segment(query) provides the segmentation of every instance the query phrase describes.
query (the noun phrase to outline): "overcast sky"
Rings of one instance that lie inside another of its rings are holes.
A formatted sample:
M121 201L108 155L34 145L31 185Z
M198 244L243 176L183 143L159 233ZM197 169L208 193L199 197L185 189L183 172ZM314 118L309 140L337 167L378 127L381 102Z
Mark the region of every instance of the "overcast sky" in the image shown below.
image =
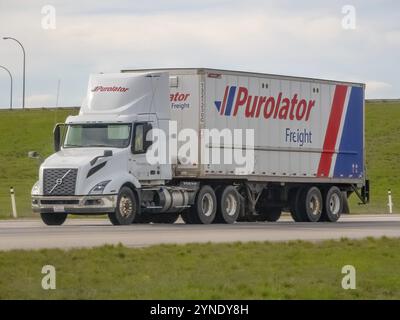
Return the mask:
M27 69L26 106L54 106L56 102L57 82L61 80L59 106L79 106L85 94L89 73L114 72L127 68L192 67L208 67L363 82L367 84L367 98L400 98L399 66L400 60L400 0L329 1L249 0L244 1L208 0L98 1L72 1L0 0L0 36L13 36L25 45ZM14 76L14 107L20 107L22 91L22 53L16 42L0 40L0 65L8 67ZM9 107L9 78L5 70L0 70L0 107ZM42 7L50 4L55 10L55 29L43 28L42 23L49 27L48 10L43 15ZM350 11L341 11L346 4L355 8L355 29Z

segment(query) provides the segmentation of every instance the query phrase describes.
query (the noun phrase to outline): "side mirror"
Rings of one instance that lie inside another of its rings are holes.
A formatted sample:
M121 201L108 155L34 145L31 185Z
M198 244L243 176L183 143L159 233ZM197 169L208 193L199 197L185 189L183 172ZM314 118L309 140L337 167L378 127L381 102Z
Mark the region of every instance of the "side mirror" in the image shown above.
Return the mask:
M61 125L63 124L56 124L56 125L53 132L54 140L54 151L56 152L60 151L61 147Z

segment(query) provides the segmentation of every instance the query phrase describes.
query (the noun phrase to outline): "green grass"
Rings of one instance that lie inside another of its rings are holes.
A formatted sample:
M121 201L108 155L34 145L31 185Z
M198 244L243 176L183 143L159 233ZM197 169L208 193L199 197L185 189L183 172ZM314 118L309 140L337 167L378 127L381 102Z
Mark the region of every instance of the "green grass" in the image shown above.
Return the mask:
M388 212L387 202L387 190L391 189L396 212L400 214L400 167L399 163L400 159L400 103L366 103L366 138L367 170L371 185L371 203L366 207L364 206L358 207L356 199L352 200L352 206L353 212L360 212L364 211L371 212Z
M387 201L387 190L391 188L395 206L395 211L400 214L400 168L399 164L400 158L400 103L371 104L369 102L366 106L366 131L365 135L367 159L367 169L368 176L371 181L371 203L365 210L372 212L388 212Z
M16 192L18 215L27 217L32 216L30 208L30 190L33 184L37 179L37 161L27 158L28 151L35 150L46 156L52 154L52 130L56 122L63 122L68 114L77 114L77 109L57 110L0 111L0 218L6 218L10 216L11 207L8 187L13 186ZM391 187L396 211L400 213L400 167L398 163L400 159L400 103L381 103L377 104L367 103L366 108L366 139L368 175L371 181L371 204L367 206L357 206L358 201L354 196L351 202L351 210L356 213L365 212L378 213L387 212L387 189Z
M398 271L400 267L400 239L376 239L329 241L313 243L301 242L275 243L255 243L164 245L135 249L131 249L121 246L108 246L92 249L21 251L0 252L0 299L151 299L400 299L400 276ZM41 288L42 267L49 264L56 268L56 281L57 289L46 291ZM341 271L344 265L353 265L356 269L356 290L343 290L341 286L343 275Z
M10 185L15 188L17 203L17 208L19 216L32 216L30 205L30 191L38 176L38 161L28 158L28 152L34 150L46 157L52 153L53 147L53 136L52 131L56 122L64 122L68 115L77 113L77 109L44 110L40 109L36 110L30 110L0 111L0 217L10 217L11 208L9 191Z

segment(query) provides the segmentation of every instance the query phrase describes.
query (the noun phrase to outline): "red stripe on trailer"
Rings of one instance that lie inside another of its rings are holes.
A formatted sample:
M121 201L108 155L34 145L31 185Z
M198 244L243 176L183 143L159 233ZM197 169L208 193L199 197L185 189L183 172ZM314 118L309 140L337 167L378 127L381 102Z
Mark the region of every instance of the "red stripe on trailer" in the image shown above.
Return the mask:
M322 151L317 174L318 177L328 177L330 170L332 162L332 158L335 151L335 147L337 139L345 101L347 92L347 86L343 85L336 85L335 91L330 114Z
M228 95L228 91L229 87L228 85L225 89L224 97L223 100L220 112L221 115L223 115L225 111L227 97Z

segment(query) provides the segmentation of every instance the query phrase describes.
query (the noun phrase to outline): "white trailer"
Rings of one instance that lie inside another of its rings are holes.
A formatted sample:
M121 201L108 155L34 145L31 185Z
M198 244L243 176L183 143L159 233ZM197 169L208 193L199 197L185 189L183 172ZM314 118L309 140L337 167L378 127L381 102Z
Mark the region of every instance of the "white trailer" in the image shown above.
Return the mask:
M33 210L40 213L46 224L62 224L68 214L107 213L114 225L151 222L174 223L180 215L186 223L232 223L236 221L277 221L283 210L289 210L295 221L337 221L343 211L347 211L347 197L354 191L365 204L369 199L369 184L366 178L364 138L364 84L211 69L153 69L149 70L124 70L118 74L91 75L86 99L78 116L69 117L66 123L55 127L55 153L42 164L38 180L32 191ZM162 146L166 151L165 161L152 162L148 154L160 156ZM165 134L166 141L160 140L157 130ZM239 165L235 156L245 161Z

